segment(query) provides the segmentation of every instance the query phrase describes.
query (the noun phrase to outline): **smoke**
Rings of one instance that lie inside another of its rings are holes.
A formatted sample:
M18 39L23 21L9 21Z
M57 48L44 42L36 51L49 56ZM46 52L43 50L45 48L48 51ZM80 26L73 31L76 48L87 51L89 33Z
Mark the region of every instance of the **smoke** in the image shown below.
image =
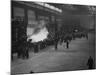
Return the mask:
M44 28L40 29L40 31L36 34L33 35L28 38L33 40L31 41L34 42L42 41L47 38L48 34L48 32L45 26Z
M44 41L42 40L46 39L49 33L45 25L46 25L46 22L44 20L40 20L42 21L39 21L38 25L36 27L32 28L33 30L32 34L29 36L27 40L32 39L31 43L32 41L32 43L35 42Z

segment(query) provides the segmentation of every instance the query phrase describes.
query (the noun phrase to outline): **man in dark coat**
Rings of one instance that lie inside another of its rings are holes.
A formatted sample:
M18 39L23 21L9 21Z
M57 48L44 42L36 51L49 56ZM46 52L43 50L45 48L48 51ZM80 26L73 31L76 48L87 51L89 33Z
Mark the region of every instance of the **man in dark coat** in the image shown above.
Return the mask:
M56 37L55 42L55 50L57 50L58 43L58 39Z
M66 44L66 48L69 48L69 40L68 36L64 38L66 39L64 40Z
M34 52L37 53L38 53L39 49L38 48L38 43L36 41L34 44Z
M92 57L90 56L87 63L88 69L93 69L93 66L94 62Z

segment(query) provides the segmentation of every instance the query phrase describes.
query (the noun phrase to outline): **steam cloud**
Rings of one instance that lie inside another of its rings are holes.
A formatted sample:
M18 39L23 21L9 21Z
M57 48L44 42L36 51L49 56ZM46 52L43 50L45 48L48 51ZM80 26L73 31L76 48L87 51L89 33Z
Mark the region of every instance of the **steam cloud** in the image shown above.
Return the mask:
M45 21L43 20L39 22L37 26L38 27L31 28L33 29L33 33L29 36L27 40L32 39L31 43L32 41L32 43L35 42L42 41L47 38L48 34L48 31L45 25L46 25Z

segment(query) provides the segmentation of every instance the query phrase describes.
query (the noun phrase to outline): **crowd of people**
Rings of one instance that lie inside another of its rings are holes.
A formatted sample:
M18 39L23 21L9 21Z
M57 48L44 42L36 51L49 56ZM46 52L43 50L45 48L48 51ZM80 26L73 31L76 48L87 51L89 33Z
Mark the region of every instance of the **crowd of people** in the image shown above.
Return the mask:
M60 45L62 45L62 43L66 43L66 48L69 48L69 44L71 41L76 39L77 38L84 38L88 39L88 33L70 33L72 34L67 34L61 35L56 38L55 39L55 50L57 50L57 46L60 42Z
M22 28L25 26L19 27L17 26L21 26L20 25L18 21L13 22L11 23L15 25L12 26L12 35L13 33L12 40L12 48L11 53L12 51L11 56L13 61L13 54L16 53L17 53L18 58L24 58L22 59L29 58L29 51L31 47L34 51L34 53L38 53L40 49L41 50L42 50L47 47L52 45L52 47L53 45L56 51L58 48L58 44L62 45L62 43L66 43L66 48L69 48L69 42L70 44L71 40L75 40L76 38L80 38L84 37L88 39L88 34L86 33L81 32L80 34L80 32L74 33L69 33L59 34L59 32L55 33L54 37L45 39L44 40L32 43L32 39L29 39L27 42L27 37L25 33L26 31L27 30L23 30L26 28ZM15 33L18 33L20 38L19 37L17 42L15 36L16 36ZM23 20L22 22L19 22L22 24L23 24ZM20 31L18 32L15 31Z
M70 34L62 35L58 35L55 37L51 39L45 39L42 41L31 43L32 39L31 39L27 41L24 40L24 39L19 42L21 43L17 44L17 49L16 47L17 50L18 58L22 57L23 58L29 58L29 49L32 48L34 49L34 53L38 53L40 49L41 50L42 50L47 47L52 45L52 47L53 45L56 51L58 48L58 44L62 45L64 42L66 44L66 48L69 48L69 43L70 45L71 40L75 40L76 38L80 38L84 37L88 39L88 35L85 33L77 34L79 33L75 34ZM13 55L12 58L13 60Z

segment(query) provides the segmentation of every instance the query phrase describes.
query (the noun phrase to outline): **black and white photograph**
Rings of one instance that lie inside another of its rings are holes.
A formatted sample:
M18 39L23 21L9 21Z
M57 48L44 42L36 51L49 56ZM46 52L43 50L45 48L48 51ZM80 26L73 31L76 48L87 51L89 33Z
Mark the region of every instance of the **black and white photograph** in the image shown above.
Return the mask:
M23 1L11 0L11 52L10 50L11 54L10 56L11 60L11 75L24 74L30 74L43 73L67 71L71 71L90 70L95 70L96 68L96 5L89 5L73 4L48 2L34 1Z

